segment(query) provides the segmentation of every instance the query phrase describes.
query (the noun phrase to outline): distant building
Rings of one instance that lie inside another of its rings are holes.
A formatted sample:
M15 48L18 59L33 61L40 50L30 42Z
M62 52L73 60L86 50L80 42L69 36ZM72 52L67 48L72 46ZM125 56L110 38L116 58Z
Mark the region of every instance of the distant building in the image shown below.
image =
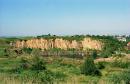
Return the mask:
M117 36L119 37L115 37L120 41L122 41L126 42L126 37L121 36Z
M130 42L128 42L127 45L128 50L130 50Z

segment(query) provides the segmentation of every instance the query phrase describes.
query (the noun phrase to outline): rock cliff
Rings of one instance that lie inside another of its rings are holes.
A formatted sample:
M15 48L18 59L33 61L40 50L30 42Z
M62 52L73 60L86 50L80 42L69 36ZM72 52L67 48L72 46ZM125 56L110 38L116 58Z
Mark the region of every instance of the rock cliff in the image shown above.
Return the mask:
M47 39L41 38L39 39L34 39L26 40L26 41L24 40L20 41L16 41L15 43L15 47L18 48L24 48L22 47L31 48L38 48L45 49L58 48L66 50L69 49L73 48L76 49L83 49L81 50L92 49L101 50L102 48L102 42L95 40L90 39L92 38L84 38L83 40L79 41L73 40L71 41L60 38L52 39Z

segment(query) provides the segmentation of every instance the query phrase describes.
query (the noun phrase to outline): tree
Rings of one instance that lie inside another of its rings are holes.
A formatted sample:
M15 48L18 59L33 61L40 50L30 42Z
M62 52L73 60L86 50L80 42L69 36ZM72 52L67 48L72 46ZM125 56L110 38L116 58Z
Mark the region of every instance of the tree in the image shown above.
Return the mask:
M97 57L97 51L95 49L92 53L92 56L95 60Z
M97 69L96 65L94 63L94 59L93 58L89 56L90 57L86 58L84 63L81 68L81 74L89 75L93 75L96 76L94 75L99 76L101 75L101 71L100 73L99 69Z
M35 56L34 59L34 63L32 65L32 70L38 71L38 72L42 70L46 70L46 65L45 61L41 58L37 56Z

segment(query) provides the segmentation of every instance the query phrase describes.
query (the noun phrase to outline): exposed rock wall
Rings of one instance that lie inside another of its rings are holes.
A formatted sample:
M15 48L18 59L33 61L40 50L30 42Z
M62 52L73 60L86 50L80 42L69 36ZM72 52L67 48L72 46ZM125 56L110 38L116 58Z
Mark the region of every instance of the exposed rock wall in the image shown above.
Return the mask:
M60 48L66 50L71 48L78 49L86 50L87 49L92 49L101 50L102 46L102 43L101 42L96 40L92 40L91 38L85 38L81 41L72 40L74 41L65 40L61 38L51 39L47 39L49 40L45 39L41 38L42 39L32 39L25 41L24 40L20 41L16 41L15 46L15 47L20 48L26 47L29 48L36 48L47 49L56 48Z

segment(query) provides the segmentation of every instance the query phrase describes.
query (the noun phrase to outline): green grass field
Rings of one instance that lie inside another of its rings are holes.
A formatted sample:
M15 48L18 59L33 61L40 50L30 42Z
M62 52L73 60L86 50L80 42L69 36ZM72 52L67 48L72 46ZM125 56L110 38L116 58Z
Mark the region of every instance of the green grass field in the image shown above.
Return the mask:
M123 63L119 67L117 64L117 66L111 63L103 62L102 63L105 67L102 69L100 69L102 76L86 76L82 74L81 74L80 70L80 66L83 62L82 61L84 60L78 60L70 58L51 57L47 57L43 59L47 62L46 65L47 71L42 70L38 73L35 71L29 69L25 70L20 70L22 71L18 72L13 71L15 68L19 66L20 62L20 61L22 57L18 57L16 58L0 58L0 80L2 84L17 84L26 83L30 84L35 83L53 83L51 82L58 84L56 83L65 84L84 84L88 83L95 84L118 84L116 83L122 84L122 83L126 84L130 79L130 71L129 66L130 68L130 63L128 63L128 67L123 67L122 69ZM27 57L28 61L32 61L32 58L34 57Z
M126 56L115 56L116 59L106 61L104 60L100 60L95 59L95 63L94 64L101 73L101 75L100 76L88 75L81 74L81 66L84 64L85 60L85 59L70 58L66 57L55 56L51 56L45 57L39 56L33 52L33 55L32 53L30 54L25 52L21 54L17 54L12 51L8 52L5 52L5 49L10 50L12 50L8 42L13 39L7 39L1 38L0 41L0 84L130 84L130 55Z

